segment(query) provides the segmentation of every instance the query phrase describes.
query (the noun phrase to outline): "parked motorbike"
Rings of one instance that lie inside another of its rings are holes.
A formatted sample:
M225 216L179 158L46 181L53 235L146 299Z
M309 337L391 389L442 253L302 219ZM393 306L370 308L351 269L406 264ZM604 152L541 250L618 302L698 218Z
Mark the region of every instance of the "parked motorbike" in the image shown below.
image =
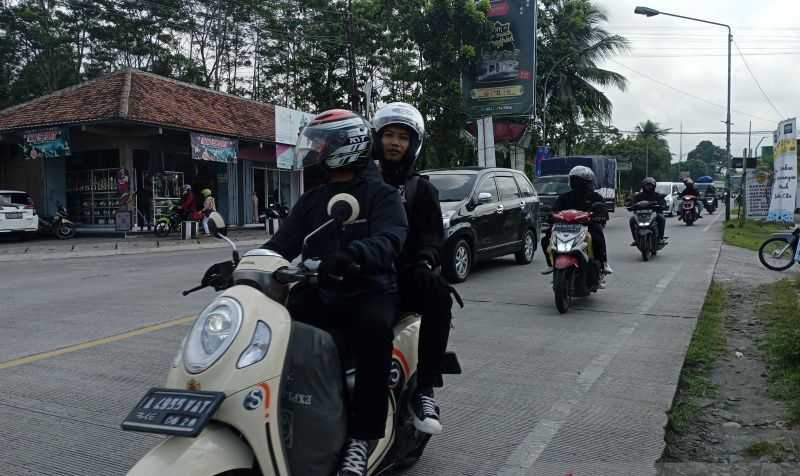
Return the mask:
M767 268L774 271L784 271L788 269L797 262L798 257L798 244L800 241L800 227L796 227L792 232L775 233L761 245L758 252L760 262Z
M347 432L347 412L355 379L354 369L343 373L342 362L349 361L346 355L342 359L331 333L292 320L284 304L293 284L317 285L319 262L305 256L305 245L299 266L294 266L275 252L263 249L251 250L240 260L235 244L218 232L225 224L217 212L210 214L209 230L233 247L233 260L210 266L198 287L185 291L184 295L209 286L222 292L199 315L172 364L165 388L151 388L121 425L123 429L171 435L130 469L129 476L278 475L330 475L335 472ZM421 455L430 437L415 430L410 402L416 388L417 348L420 324L419 315L405 315L394 328L393 360L387 382L390 389L386 432L369 457L369 476L412 465ZM328 226L343 227L354 222L359 214L359 204L353 196L339 193L329 203L330 220L306 237L304 242ZM448 352L444 373L461 373L456 355Z
M718 202L716 197L712 196L707 196L703 198L702 202L706 211L710 214L713 214L716 210L718 206Z
M40 215L38 221L38 229L39 233L52 234L61 239L69 239L74 237L76 233L76 225L69 217L67 210L60 202L57 202L57 211L54 217Z
M260 223L264 223L266 232L269 236L275 232L274 220L278 220L279 227L289 215L290 209L278 203L271 203L266 209L264 214L259 215L259 219Z
M633 212L634 216L634 230L636 245L639 250L644 261L648 261L651 256L656 256L658 252L666 246L666 242L660 241L658 237L659 233L657 220L656 222L657 213L663 210L663 207L654 202L646 201L641 201L628 207L629 211Z
M692 226L693 224L698 218L696 206L697 197L692 195L686 195L682 197L681 210L680 208L679 220L684 221L687 226Z
M600 288L602 277L602 264L592 256L591 236L588 227L593 220L602 222L602 216L594 217L597 212L588 212L573 210L565 210L552 215L552 232L549 250L551 254L554 269L553 276L553 287L556 306L560 313L566 313L573 298L578 297L586 297Z

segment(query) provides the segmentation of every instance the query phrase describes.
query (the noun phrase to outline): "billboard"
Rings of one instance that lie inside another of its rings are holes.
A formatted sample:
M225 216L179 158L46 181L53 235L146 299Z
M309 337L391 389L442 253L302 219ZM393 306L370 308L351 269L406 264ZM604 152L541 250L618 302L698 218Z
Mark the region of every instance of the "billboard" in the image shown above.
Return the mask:
M797 144L796 119L793 118L779 123L779 127L776 136L776 143L774 147L774 179L772 191L772 196L767 219L771 221L794 223L794 213L796 204L797 182Z
M746 170L746 189L745 193L746 215L746 219L757 220L762 220L766 219L770 208L771 184L771 178L768 172L749 169L751 170Z
M48 128L35 130L25 131L23 135L24 139L22 145L24 158L29 159L50 158L70 156L71 152L67 135L67 129L63 128Z
M493 115L516 114L532 114L534 95L535 15L536 3L532 0L490 0L491 7L488 15L492 30L492 39L479 51L475 69L463 75L463 90L466 111L469 116L474 118Z
M192 159L199 160L226 163L235 163L238 152L238 140L229 138L195 133L191 133L191 141Z

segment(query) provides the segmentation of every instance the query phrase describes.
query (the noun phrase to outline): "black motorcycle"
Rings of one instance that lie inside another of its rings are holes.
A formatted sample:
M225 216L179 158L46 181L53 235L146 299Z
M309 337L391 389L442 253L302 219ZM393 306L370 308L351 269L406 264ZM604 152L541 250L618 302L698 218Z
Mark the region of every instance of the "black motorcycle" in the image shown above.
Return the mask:
M718 207L718 199L714 196L710 196L706 195L702 200L703 205L708 214L713 214Z
M76 233L76 228L75 224L69 217L66 208L59 202L57 202L57 211L54 217L40 215L38 221L38 229L40 233L47 234L52 234L61 239L69 239L74 237Z
M774 233L772 237L766 240L761 246L758 253L760 262L767 268L774 271L783 271L788 269L793 266L796 262L798 246L800 242L800 227L797 227L791 232Z
M648 261L651 256L656 256L658 252L666 246L666 242L659 240L659 235L658 224L656 218L658 213L662 211L663 207L654 202L646 201L640 201L626 208L634 214L634 233L636 245L640 252L644 261Z

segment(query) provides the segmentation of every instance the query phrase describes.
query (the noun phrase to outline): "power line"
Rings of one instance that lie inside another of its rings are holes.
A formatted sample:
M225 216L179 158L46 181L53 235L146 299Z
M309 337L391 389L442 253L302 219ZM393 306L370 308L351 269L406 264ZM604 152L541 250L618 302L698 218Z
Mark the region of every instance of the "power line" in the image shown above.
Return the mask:
M764 97L776 113L778 116L779 120L782 120L785 116L780 113L780 112L766 93L750 67L735 40L733 42L736 48L739 53L742 60L751 76L761 92Z
M637 58L692 58L715 57L727 57L727 54L701 53L699 54L662 54L658 55L638 54L627 54L626 57ZM772 53L741 53L742 57L747 56L800 56L800 52L776 52Z
M643 73L613 59L609 59L607 60L622 67L636 74L652 81L662 86L687 96L708 104L724 110L726 106L723 106L707 99L682 90L657 79L645 73ZM741 111L731 109L732 111L766 122L773 123L776 122L772 119L763 118Z

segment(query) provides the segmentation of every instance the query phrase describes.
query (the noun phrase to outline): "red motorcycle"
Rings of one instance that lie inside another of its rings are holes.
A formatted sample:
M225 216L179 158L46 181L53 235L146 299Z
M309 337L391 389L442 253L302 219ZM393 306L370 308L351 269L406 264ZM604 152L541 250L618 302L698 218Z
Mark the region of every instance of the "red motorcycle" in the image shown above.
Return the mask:
M680 212L679 216L679 220L683 220L687 226L692 226L697 219L698 218L696 205L697 197L692 195L686 195L682 197L682 203Z

